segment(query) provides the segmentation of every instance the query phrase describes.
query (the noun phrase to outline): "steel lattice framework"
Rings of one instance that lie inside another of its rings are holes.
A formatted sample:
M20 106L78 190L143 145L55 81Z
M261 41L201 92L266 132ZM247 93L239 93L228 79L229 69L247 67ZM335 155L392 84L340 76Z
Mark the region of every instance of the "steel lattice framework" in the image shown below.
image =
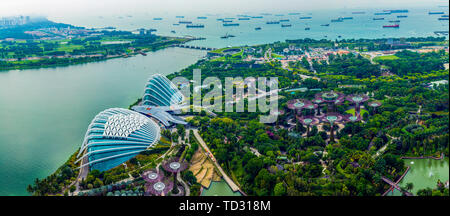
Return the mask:
M143 105L158 106L164 106L181 105L185 98L184 96L171 81L166 78L167 77L157 74L152 76L149 80L146 85L144 94L143 99Z
M137 112L121 108L111 108L101 112L93 119L88 128L85 137L78 154L76 164L86 158L88 163L81 163L80 169L88 165L91 170L96 169L102 171L108 170L121 164L127 161L142 151L152 147L160 140L160 127L152 120Z

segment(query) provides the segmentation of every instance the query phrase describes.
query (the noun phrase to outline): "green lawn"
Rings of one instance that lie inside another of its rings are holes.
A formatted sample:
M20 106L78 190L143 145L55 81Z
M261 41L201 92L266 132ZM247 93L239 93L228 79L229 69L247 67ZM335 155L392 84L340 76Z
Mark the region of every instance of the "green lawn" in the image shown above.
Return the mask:
M354 108L349 110L348 110L344 113L346 113L350 114L355 115L355 109ZM367 110L363 109L360 109L360 113L362 117L365 113L369 114Z
M386 56L379 56L374 58L373 61L388 60L396 60L400 58L394 55L388 55Z

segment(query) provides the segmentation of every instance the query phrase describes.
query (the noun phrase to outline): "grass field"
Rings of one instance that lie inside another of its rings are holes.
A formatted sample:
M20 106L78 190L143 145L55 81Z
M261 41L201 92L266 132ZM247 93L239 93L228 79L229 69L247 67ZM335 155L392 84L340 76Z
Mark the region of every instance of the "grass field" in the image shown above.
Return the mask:
M349 110L348 110L344 113L346 113L350 114L355 115L355 109L354 108ZM362 117L365 113L369 114L367 110L363 109L360 109L360 113Z
M389 60L396 60L400 58L394 55L388 55L386 56L379 56L374 58L373 61L374 61L378 62L376 61Z

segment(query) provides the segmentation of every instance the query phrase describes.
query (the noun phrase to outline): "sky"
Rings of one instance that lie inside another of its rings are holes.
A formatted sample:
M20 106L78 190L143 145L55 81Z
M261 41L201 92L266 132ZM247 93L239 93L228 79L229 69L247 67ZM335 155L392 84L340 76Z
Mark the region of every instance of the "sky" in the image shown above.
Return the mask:
M76 15L84 14L88 15L95 14L121 14L144 13L191 12L219 13L228 12L267 12L288 11L292 12L325 9L333 9L382 8L390 8L399 9L415 7L424 7L437 8L438 5L448 5L448 1L444 0L1 0L0 5L0 17L18 15L36 15L53 16Z

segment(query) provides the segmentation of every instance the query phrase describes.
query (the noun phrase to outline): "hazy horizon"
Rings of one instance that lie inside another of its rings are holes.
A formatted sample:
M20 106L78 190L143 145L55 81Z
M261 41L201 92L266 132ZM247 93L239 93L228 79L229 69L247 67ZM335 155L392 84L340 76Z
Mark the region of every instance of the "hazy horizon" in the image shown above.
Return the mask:
M0 17L19 15L67 16L80 15L102 15L156 13L154 14L173 13L191 13L195 12L204 13L228 13L251 12L276 12L278 11L295 12L336 9L355 9L386 8L399 9L423 7L438 10L438 6L443 5L448 6L448 1L436 0L341 0L324 0L312 3L307 0L248 0L244 2L240 0L229 0L225 1L209 0L167 0L163 1L153 0L100 0L96 1L86 0L70 0L66 1L50 0L4 0L0 9Z

